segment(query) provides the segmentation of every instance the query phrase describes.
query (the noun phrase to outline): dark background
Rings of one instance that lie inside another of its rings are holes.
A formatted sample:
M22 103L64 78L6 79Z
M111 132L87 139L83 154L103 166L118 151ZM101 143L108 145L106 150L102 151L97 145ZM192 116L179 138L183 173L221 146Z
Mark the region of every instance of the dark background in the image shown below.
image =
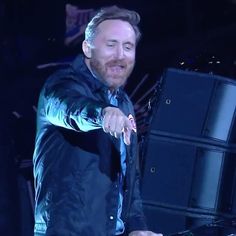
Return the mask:
M142 127L148 98L153 97L153 90L143 99L139 100L160 78L165 69L171 67L198 72L211 73L235 79L236 75L236 0L204 0L126 1L90 1L22 0L1 0L0 5L0 67L1 91L0 95L1 109L0 157L1 162L0 173L0 235L32 235L33 215L31 190L33 185L32 176L32 154L34 145L35 125L35 112L37 108L37 100L40 89L47 76L58 67L50 66L43 68L37 66L53 62L66 62L70 60L80 51L80 43L72 47L65 46L64 42L65 34L65 4L70 3L83 9L92 8L97 9L102 6L114 4L138 11L142 17L140 25L143 36L137 50L137 60L136 67L128 83L126 88L137 108L143 107L145 111L138 115L142 118L138 124ZM138 90L133 94L140 82L144 77L146 78Z

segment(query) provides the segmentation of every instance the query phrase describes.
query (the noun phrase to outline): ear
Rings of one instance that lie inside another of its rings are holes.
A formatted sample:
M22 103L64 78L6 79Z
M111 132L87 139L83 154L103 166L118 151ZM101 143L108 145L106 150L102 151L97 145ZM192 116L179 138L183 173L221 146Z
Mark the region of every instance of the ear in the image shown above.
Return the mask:
M91 58L91 47L85 39L82 44L82 49L84 53L87 58Z

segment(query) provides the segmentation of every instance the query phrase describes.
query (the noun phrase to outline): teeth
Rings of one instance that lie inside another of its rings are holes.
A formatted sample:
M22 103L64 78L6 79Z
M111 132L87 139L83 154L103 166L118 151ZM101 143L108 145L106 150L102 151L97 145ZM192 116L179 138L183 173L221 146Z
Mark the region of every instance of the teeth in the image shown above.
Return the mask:
M113 72L119 72L123 70L123 67L121 66L112 66L111 69Z

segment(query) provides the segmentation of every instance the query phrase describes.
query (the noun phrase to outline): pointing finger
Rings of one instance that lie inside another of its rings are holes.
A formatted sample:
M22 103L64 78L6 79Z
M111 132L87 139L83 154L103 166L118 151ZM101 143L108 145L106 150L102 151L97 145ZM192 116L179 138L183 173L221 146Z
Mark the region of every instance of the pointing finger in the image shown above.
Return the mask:
M126 145L130 145L130 139L132 130L128 128L124 128L123 136L124 138L124 142Z

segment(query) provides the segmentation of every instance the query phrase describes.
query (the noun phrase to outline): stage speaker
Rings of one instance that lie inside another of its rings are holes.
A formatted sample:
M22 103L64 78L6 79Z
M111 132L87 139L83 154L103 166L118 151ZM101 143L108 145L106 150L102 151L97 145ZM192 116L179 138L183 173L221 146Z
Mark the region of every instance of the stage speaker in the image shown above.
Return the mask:
M150 126L150 130L155 130L189 136L210 138L212 140L222 141L236 143L236 126L235 121L236 93L236 81L230 79L215 75L192 72L173 69L167 69L165 73L163 74L160 86L159 96L156 100L156 103L154 108Z
M141 190L145 212L149 226L152 230L167 233L177 232L209 222L220 216L225 217L235 217L231 210L232 204L234 170L231 166L236 156L236 126L235 122L236 112L236 82L231 79L220 76L179 70L170 68L165 71L160 82L156 100L153 104L149 122L149 128L143 142L141 153Z
M181 143L173 142L165 140L160 140L154 135L150 135L148 142L148 149L146 153L146 157L145 164L141 181L141 189L144 208L149 228L156 232L169 233L180 231L186 226L186 216L184 213L188 206L193 176L194 165L196 160L195 154L197 151L195 146L192 146Z

